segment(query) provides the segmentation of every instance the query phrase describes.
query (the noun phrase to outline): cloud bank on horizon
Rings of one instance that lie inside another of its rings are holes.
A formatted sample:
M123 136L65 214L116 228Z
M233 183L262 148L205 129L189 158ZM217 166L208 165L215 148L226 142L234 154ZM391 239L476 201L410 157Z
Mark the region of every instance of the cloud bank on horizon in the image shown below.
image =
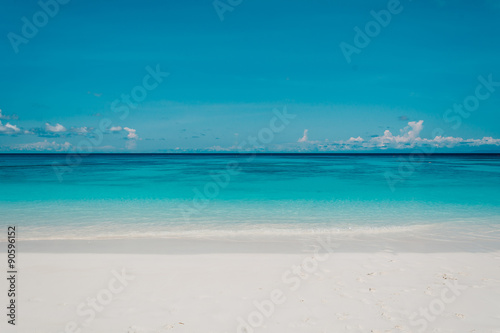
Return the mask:
M225 152L238 151L242 152L265 151L288 152L333 152L358 151L362 152L371 151L377 151L382 152L389 149L403 150L425 147L431 148L430 152L434 152L436 148L474 147L489 146L500 146L500 139L489 137L485 137L478 139L466 139L459 137L437 135L432 139L419 137L423 127L424 120L418 121L410 121L407 126L401 129L399 135L393 135L390 130L385 130L383 135L371 137L370 139L365 139L360 136L331 142L327 139L323 140L309 140L309 130L305 129L302 136L297 141L297 143L279 144L267 147L263 145L250 147L243 149L237 145L225 148L220 146L210 147L208 150L216 152ZM442 129L436 129L436 132L442 132Z
M424 127L424 120L409 121L405 127L399 130L399 134L395 135L387 128L382 135L374 135L366 139L358 135L357 137L352 136L348 139L331 141L327 139L321 140L310 140L309 135L309 129L304 129L302 136L298 138L296 142L273 143L263 144L253 139L254 144L243 147L237 143L226 147L218 145L195 149L183 149L178 147L160 150L164 152L316 152L368 151L384 151L390 149L402 150L423 147L429 147L433 149L446 148L451 149L459 147L479 147L483 146L494 147L500 146L500 138L487 137L477 138L466 138L450 136L444 136L443 130L438 128L433 131L436 135L432 138L422 138L420 135ZM7 145L0 145L0 151L5 152L115 152L138 151L137 142L141 140L136 129L124 126L110 126L100 131L94 128L86 126L68 128L59 123L52 125L46 121L43 126L26 129L10 122L3 124L0 120L0 136L23 136L45 138L53 138L52 142L47 140ZM83 140L91 140L97 136L112 135L122 133L123 146L119 147L104 144L102 140L97 144L93 145ZM0 109L0 119L12 119L12 116L4 115ZM76 142L71 144L71 139Z
M42 126L25 129L9 122L4 124L0 121L0 136L21 137L19 136L44 138L48 137L53 138L53 142L47 140L7 145L0 145L0 152L87 152L98 152L105 151L110 152L114 151L133 150L136 148L136 141L141 139L136 133L136 129L118 126L113 126L100 133L93 128L88 126L74 127L67 128L59 122L52 126L48 121ZM117 133L124 133L125 147L119 148L109 145L103 145L101 140L98 144L89 144L89 139L95 138L98 135L116 134ZM3 114L0 108L0 119L17 119ZM65 141L70 138L76 139L78 143L74 144Z
M182 149L178 147L161 151L173 152L298 152L384 151L388 149L402 150L423 147L429 147L433 149L462 147L500 146L500 138L487 137L466 139L461 137L447 136L442 135L443 130L437 128L433 132L440 133L432 138L422 138L420 135L424 127L424 120L411 121L395 135L389 130L385 130L382 135L374 135L368 139L358 136L343 140L330 141L326 139L322 140L309 140L309 129L305 129L296 142L273 144L254 144L243 147L236 143L230 146L210 146L198 149ZM55 139L51 141L46 140L20 144L6 145L0 145L0 151L11 152L114 152L137 151L137 141L141 140L135 128L116 126L110 126L101 134L108 135L119 133L123 133L125 142L123 147L101 144L93 146L81 143L98 135L94 128L84 126L67 128L59 123L52 125L47 121L42 127L25 129L9 122L4 125L0 122L0 136L5 135L13 136L48 137ZM11 117L2 114L0 109L0 118L5 119L11 119ZM76 139L77 143L71 143L66 140L71 138ZM59 143L56 139L63 139Z
M495 139L491 137L484 137L480 139L465 139L460 137L446 136L438 135L431 139L423 138L419 136L423 128L423 120L417 121L410 121L406 127L400 130L400 135L393 135L390 130L385 130L382 136L376 136L366 140L360 136L343 141L327 142L329 141L308 141L307 136L305 131L304 137L300 138L298 142L308 144L300 148L304 150L332 151L353 150L371 150L376 149L380 150L393 149L406 149L418 147L444 148L452 148L465 145L470 147L489 146L500 146L500 139Z

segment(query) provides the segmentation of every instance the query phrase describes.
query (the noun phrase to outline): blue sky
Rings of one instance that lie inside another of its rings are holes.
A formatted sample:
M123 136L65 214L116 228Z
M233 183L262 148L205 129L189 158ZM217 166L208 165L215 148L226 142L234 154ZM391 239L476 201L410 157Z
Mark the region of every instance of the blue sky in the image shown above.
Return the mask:
M500 51L499 34L500 0L462 1L265 1L231 0L209 1L109 1L43 0L46 10L36 1L17 2L2 0L0 70L0 152L90 150L94 152L257 151L404 151L426 147L445 152L480 151L500 151ZM293 118L278 131L269 131L271 120L285 109ZM358 50L347 59L340 46L347 44ZM256 137L252 145L245 144L249 137Z

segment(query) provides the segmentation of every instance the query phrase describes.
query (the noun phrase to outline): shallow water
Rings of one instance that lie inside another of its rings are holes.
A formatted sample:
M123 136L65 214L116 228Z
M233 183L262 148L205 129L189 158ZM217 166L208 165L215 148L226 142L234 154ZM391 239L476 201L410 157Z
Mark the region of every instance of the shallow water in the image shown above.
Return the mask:
M27 239L75 238L84 239L104 238L210 236L276 234L304 234L318 232L401 232L446 225L461 226L469 230L490 230L500 226L500 159L498 155L438 155L413 157L414 162L408 163L409 155L129 155L92 155L76 158L61 154L17 155L0 155L0 207L3 225L18 225L20 237Z

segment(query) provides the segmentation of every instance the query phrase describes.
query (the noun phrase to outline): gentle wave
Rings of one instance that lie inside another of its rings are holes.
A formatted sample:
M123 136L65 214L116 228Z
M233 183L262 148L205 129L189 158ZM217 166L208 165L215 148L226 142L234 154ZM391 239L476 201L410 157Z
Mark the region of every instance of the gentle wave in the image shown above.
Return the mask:
M294 227L293 228L280 226L267 225L242 228L227 228L195 229L172 228L168 230L163 230L156 228L149 230L142 231L121 229L117 226L112 232L107 232L93 228L91 236L83 230L77 230L73 229L72 232L64 232L54 233L54 230L37 230L30 230L27 235L20 236L19 240L94 240L117 239L172 238L179 238L222 239L231 239L254 238L269 237L278 238L282 237L291 238L310 237L328 235L376 235L418 232L423 232L426 230L432 230L435 226L431 225L395 226L383 226L379 227L361 226L346 227L342 228L334 227L310 228L312 226Z

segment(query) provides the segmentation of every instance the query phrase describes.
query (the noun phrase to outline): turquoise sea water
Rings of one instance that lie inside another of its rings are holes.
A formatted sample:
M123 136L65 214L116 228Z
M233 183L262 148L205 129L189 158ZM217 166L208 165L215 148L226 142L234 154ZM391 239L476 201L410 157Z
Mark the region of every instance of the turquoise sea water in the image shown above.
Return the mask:
M24 239L74 238L81 239L137 237L171 237L243 234L301 234L318 231L353 231L385 232L443 225L465 226L469 228L497 228L500 224L500 155L434 155L430 156L386 155L163 155L136 154L79 156L44 154L32 155L0 154L0 208L3 225L17 225Z

